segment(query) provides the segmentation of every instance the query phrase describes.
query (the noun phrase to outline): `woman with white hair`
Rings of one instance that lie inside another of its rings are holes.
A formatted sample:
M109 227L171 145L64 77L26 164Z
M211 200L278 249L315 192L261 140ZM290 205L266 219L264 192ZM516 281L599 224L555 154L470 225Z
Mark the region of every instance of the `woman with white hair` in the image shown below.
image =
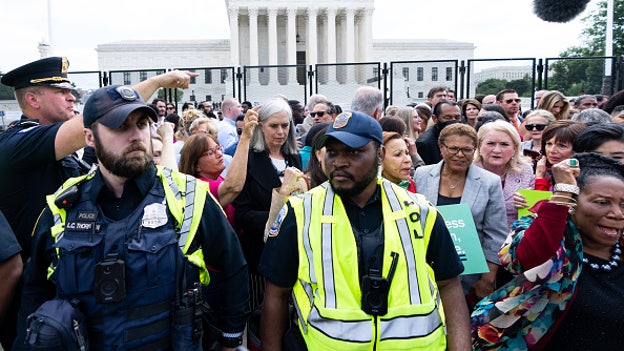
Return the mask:
M264 230L269 214L273 189L281 186L283 181L286 168L293 167L301 170L302 166L297 147L291 108L286 101L280 98L268 100L258 111L258 125L255 129L251 140L247 168L247 174L244 187L234 204L236 221L241 232L241 243L248 265L251 281L252 296L251 307L255 308L260 304L264 290L262 277L257 274L257 268L264 245Z
M509 229L518 216L517 210L527 206L525 197L518 193L518 189L535 189L535 177L530 159L522 156L521 142L518 133L512 125L502 119L482 125L478 132L478 146L474 161L475 165L485 169L499 176L501 181L507 218L507 225Z

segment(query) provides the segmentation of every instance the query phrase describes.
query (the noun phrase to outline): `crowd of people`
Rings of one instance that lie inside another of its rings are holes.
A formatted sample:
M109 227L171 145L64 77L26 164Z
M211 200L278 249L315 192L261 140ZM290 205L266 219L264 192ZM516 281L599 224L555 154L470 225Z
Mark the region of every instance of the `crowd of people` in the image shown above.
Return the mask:
M431 87L424 104L385 107L381 90L366 85L356 90L348 111L319 93L308 98L306 105L278 94L256 106L230 97L219 103L184 104L178 116L177 104L158 98L146 103L159 88L187 88L195 73L177 70L153 77L132 87L113 85L98 89L77 114L65 57L51 57L26 64L2 76L2 84L12 87L24 116L0 135L0 307L0 345L6 350L59 349L75 350L233 350L241 345L245 329L260 340L264 350L501 350L616 349L624 339L619 330L624 282L621 245L624 223L624 92L608 98L584 95L570 101L559 91L536 91L537 108L522 112L520 96L512 89L458 101L446 86ZM468 204L487 266L485 273L467 274L438 206ZM546 199L530 205L522 189L553 192ZM530 215L518 218L519 209L528 210Z

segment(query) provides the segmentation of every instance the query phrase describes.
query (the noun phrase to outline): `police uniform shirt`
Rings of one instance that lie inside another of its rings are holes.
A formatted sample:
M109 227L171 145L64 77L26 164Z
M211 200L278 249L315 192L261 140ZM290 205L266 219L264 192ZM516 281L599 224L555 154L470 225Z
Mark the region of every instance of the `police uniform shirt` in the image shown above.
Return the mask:
M223 321L222 330L234 333L243 331L249 311L247 296L247 276L246 263L236 235L219 206L208 193L199 227L189 252L193 252L201 245L207 266L222 272L222 289L223 303L219 310ZM33 253L30 264L24 270L24 290L18 318L18 343L23 339L26 328L26 317L36 310L42 303L55 297L55 285L47 279L47 270L55 254L53 247L54 240L49 232L54 223L50 210L46 208L37 226L33 240ZM111 218L122 218L134 210L154 185L154 181L161 181L156 175L156 169L153 165L147 171L126 183L121 200L110 196L99 171L90 181L94 182L92 198L97 198L98 204L104 213Z
M21 251L21 248L17 241L13 232L9 224L4 215L0 211L0 263L5 261Z
M268 238L260 263L259 270L262 275L272 283L280 287L291 288L296 283L299 263L298 259L297 228L295 215L290 203L287 203L288 211L282 223L277 236ZM430 241L427 250L426 260L435 272L436 280L444 280L457 276L462 273L464 268L458 256L451 238L442 216L438 214L431 235ZM343 199L344 206L351 225L361 231L374 230L382 223L382 207L379 186L377 190L365 206L361 208L351 201Z
M55 152L55 138L61 123L46 125L37 125L23 116L21 121L23 125L10 128L4 132L0 134L0 185L0 210L4 213L23 249L22 254L26 259L30 254L31 235L37 219L45 206L45 196L55 192L62 184L69 174L73 176L80 175L77 166L73 171L64 169L64 165L71 166L66 159L57 162Z

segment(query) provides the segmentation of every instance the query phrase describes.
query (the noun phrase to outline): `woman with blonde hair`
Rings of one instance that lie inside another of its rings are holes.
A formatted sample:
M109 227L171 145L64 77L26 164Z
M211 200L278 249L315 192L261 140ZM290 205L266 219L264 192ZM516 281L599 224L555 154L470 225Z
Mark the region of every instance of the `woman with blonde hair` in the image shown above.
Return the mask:
M554 90L546 93L540 100L537 108L546 110L552 113L556 120L565 120L569 119L570 115L570 105L565 96L559 91Z
M474 160L474 164L499 176L501 180L508 227L509 230L512 224L518 217L517 209L527 207L526 199L517 191L521 189L535 189L535 177L530 159L523 156L519 135L512 125L502 120L498 120L493 122L484 124L478 131L478 144Z
M219 127L218 122L216 119L205 117L198 117L191 123L189 129L190 135L201 133L208 134L216 138L218 135L218 131Z
M420 122L421 118L415 108L409 107L400 107L394 116L401 119L405 124L406 128L404 136L415 140L418 138L421 127ZM413 122L418 119L418 124Z

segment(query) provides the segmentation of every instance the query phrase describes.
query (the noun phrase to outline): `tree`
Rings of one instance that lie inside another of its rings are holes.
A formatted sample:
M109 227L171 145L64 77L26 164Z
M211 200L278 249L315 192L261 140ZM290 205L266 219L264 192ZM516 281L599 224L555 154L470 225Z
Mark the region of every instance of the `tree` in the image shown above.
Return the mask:
M12 87L6 86L0 83L0 100L13 100L15 99L14 90ZM0 73L0 77L3 75L1 71Z
M170 89L171 99L172 100L177 96L176 102L178 102L182 101L182 98L184 94L184 91L178 88L175 88L175 93L174 91ZM165 94L165 89L161 88L160 88L157 93L157 97L164 100L167 100Z
M597 9L581 20L586 28L582 32L580 45L568 48L559 54L560 59L548 66L548 73L547 90L558 90L569 96L585 93L611 93L602 91L605 59L597 59L592 57L605 56L606 10L607 5L605 0L601 0ZM624 54L624 0L614 0L613 47L613 56L619 56ZM576 58L566 60L565 58Z
M476 88L476 94L484 94L486 95L495 94L502 90L506 88L508 83L506 80L494 78L490 78L478 84Z
M476 88L476 94L495 95L500 91L504 89L515 89L519 96L525 96L530 97L531 93L532 85L531 78L528 74L521 79L516 80L508 81L502 79L492 78L486 80L478 84Z

